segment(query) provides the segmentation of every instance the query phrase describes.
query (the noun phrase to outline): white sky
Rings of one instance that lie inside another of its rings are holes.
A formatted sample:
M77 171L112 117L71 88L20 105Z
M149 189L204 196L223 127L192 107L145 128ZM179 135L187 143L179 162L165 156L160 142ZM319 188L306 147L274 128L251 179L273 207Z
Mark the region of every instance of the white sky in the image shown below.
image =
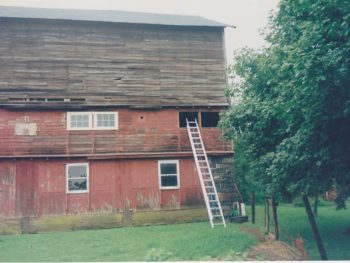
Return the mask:
M226 40L226 48L227 62L229 65L232 61L233 50L239 48L247 46L253 48L261 48L265 43L263 37L259 34L259 29L263 28L267 23L267 19L271 10L276 8L279 0L0 0L0 5L13 6L41 7L52 8L85 9L120 10L146 12L175 14L190 15L198 15L227 24L236 26L238 28L229 28L225 30Z

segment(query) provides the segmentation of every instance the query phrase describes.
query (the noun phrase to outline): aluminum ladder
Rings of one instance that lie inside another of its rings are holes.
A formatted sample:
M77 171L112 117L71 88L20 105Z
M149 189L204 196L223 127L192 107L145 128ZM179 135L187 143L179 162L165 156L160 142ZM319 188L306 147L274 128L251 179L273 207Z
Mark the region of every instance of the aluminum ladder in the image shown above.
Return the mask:
M212 229L216 225L222 225L226 228L226 225L221 206L213 178L211 170L201 135L198 125L197 120L193 121L188 121L186 118L187 125L187 129L198 173L202 190L203 193L210 222Z

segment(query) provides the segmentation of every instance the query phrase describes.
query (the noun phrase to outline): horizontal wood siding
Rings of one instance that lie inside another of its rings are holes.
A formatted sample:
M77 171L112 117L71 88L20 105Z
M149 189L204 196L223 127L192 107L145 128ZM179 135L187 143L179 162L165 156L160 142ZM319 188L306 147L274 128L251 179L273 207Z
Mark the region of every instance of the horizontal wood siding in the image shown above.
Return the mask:
M36 103L34 98L49 98L48 104L55 104L54 98L87 99L81 104L90 105L207 105L211 103L227 103L224 92L226 82L223 43L223 28L130 25L111 23L18 19L10 19L0 18L0 104L11 104ZM65 103L74 107L77 102ZM26 102L17 100L27 98ZM43 101L36 104L45 104Z
M66 187L65 168L67 163L88 162L84 159L42 161L44 160L22 161L5 161L0 163L0 208L1 218L28 217L46 215L57 215L83 213L103 213L121 211L127 209L146 209L179 208L185 206L194 206L203 205L199 181L195 168L194 160L190 158L184 158L179 160L181 188L174 190L159 190L158 159L142 160L123 160L95 161L89 162L90 179L89 184L89 192L80 194L66 193Z
M191 151L191 148L186 129L184 128L179 128L179 115L178 110L172 109L153 111L148 111L121 109L117 110L119 119L119 129L110 131L97 130L79 131L68 131L66 123L66 112L60 111L44 112L46 111L11 111L0 109L0 156L16 156L23 155L27 156L40 155L50 156L51 155L65 154L69 155L78 154L86 155L91 154L124 153L169 152ZM205 146L208 151L223 151L231 150L229 143L221 140L221 131L217 128L202 128L201 130ZM35 127L33 134L18 135L15 128L27 124Z

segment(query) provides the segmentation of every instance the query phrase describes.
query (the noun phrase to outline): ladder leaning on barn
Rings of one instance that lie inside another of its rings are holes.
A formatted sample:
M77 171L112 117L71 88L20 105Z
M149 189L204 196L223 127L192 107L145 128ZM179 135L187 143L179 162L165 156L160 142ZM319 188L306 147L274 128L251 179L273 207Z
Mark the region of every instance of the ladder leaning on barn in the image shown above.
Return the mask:
M200 182L202 189L211 226L214 228L215 225L222 225L226 228L226 225L221 206L213 178L211 170L201 135L198 125L197 120L193 121L188 121L186 118L187 125L187 129L196 165Z

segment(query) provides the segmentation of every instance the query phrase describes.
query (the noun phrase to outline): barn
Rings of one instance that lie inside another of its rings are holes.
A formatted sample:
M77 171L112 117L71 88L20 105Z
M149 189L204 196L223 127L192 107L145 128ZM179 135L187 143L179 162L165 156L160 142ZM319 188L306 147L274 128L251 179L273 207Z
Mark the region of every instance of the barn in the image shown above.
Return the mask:
M2 231L12 225L23 232L35 229L59 229L52 222L59 219L74 223L76 229L81 224L111 225L159 222L167 218L171 221L182 213L184 221L201 217L204 205L203 196L186 126L186 120L197 120L220 196L229 196L232 189L232 144L222 138L222 132L217 126L221 112L229 106L224 91L226 85L224 35L225 24L200 17L111 11L74 10L8 7L0 7L0 212Z

